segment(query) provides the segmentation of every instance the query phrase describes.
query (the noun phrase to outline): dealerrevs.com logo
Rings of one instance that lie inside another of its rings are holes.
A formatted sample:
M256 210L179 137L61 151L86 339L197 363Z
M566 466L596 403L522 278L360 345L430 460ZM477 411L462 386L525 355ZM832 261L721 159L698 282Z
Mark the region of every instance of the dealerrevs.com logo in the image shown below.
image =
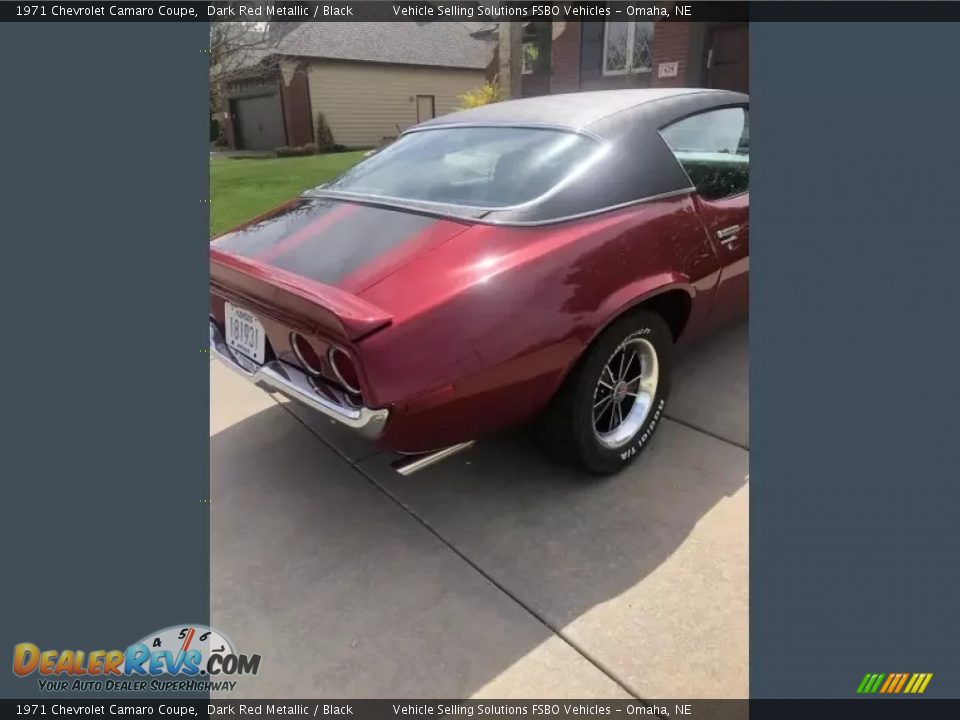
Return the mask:
M151 634L123 649L102 650L42 649L33 643L25 642L14 645L13 672L20 677L38 676L39 690L55 692L90 691L133 692L156 691L189 691L204 692L234 689L237 683L232 677L258 674L261 658L259 654L246 655L238 653L225 635L212 628L196 624L169 627Z

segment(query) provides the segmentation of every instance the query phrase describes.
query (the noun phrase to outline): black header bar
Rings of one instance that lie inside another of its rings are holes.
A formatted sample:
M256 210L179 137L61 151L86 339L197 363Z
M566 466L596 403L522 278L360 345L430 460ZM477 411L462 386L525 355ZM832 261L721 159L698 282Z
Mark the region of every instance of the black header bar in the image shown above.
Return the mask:
M596 20L705 21L752 21L775 22L815 21L851 22L960 21L960 2L891 0L823 2L819 1L761 0L754 2L711 1L651 3L617 2L600 3L586 2L509 2L454 0L395 2L388 0L370 0L361 2L129 2L0 2L0 21L63 22L145 21L150 22L205 22L212 20L251 22L274 20L301 21L475 21Z
M375 720L425 720L441 718L546 718L550 720L583 720L587 718L648 718L665 717L699 720L783 720L819 718L843 718L847 720L901 720L906 717L916 720L955 717L960 707L960 700L903 699L799 700L516 700L334 700L330 699L208 700L73 700L64 698L36 701L0 700L0 710L4 717L96 717L146 715L176 718L249 717L264 720L275 718L307 718Z

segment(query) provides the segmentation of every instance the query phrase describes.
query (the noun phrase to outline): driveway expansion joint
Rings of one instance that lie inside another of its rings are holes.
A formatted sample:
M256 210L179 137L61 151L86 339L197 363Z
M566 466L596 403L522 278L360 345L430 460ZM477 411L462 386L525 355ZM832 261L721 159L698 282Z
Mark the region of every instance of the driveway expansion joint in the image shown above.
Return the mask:
M748 443L742 443L723 436L719 434L684 420L675 417L669 414L665 414L665 418L682 426L710 437L714 439L749 452L750 448Z
M320 435L297 415L271 395L272 399L311 434L336 453L383 495L407 514L476 572L519 606L569 647L626 693L639 702L649 706L650 702L640 697L639 693L604 664L593 656L523 601L484 570L399 498L361 468L357 464L380 453L376 452L352 461L330 442Z

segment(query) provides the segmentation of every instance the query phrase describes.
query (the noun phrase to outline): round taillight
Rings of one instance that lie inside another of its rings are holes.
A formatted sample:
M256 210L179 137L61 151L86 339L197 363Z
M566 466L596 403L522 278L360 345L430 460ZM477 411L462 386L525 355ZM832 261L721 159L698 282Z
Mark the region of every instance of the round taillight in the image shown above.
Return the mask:
M331 347L328 353L328 357L331 368L336 378L345 389L355 394L360 394L359 379L355 365L349 356L342 350L336 347Z
M322 364L321 359L311 346L308 340L298 333L292 332L290 338L291 346L296 356L303 368L313 375L320 375L322 371Z

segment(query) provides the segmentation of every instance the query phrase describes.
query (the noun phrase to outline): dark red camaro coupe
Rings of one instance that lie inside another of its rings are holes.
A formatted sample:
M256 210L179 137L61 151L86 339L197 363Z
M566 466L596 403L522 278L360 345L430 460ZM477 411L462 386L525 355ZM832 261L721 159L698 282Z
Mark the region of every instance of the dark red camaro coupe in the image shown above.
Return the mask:
M324 185L212 241L210 341L217 357L261 387L282 392L408 458L396 467L405 474L464 448L483 435L539 417L553 447L589 471L610 474L632 461L649 441L663 417L670 387L673 345L745 311L747 303L749 219L748 96L732 92L700 89L648 89L557 95L504 102L437 118L409 129L395 142Z

